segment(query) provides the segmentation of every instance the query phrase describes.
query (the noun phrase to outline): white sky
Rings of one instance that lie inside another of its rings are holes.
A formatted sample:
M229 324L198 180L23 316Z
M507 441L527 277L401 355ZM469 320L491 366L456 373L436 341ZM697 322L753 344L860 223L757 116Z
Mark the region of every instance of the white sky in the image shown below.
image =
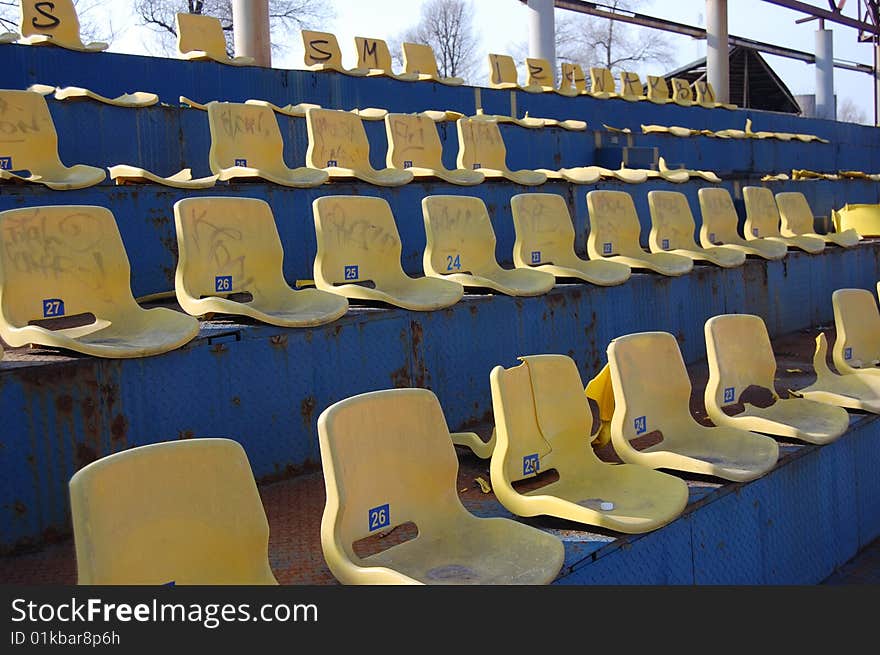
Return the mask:
M323 0L335 6L336 18L319 28L336 33L346 64L353 65L356 58L353 37L357 35L389 39L418 21L421 7L426 0ZM795 23L803 14L776 6L762 0L729 0L729 34L812 52L814 48L816 21L802 24ZM509 53L515 44L528 42L527 7L518 0L472 0L476 15L475 23L481 30L482 50L479 61L486 61L487 52ZM874 117L873 78L864 73L835 69L835 90L839 106L848 97L863 111L869 123ZM144 42L155 38L152 32L138 26L132 9L130 15L120 11L120 5L129 4L113 0L113 24L116 35L110 51L138 54L147 54ZM705 0L645 0L637 10L641 13L697 26L704 26ZM815 89L815 67L792 59L763 55L794 94L812 94ZM867 43L858 43L856 29L826 22L826 28L834 31L834 54L836 59L872 64L873 46ZM705 42L669 33L676 55L675 68L705 56ZM290 35L286 52L273 55L273 66L283 68L302 68L302 46L298 32ZM641 75L665 73L650 63L644 70L637 70ZM557 22L573 15L568 11L556 10ZM827 9L827 3L812 0L812 4ZM850 7L845 14L855 16Z

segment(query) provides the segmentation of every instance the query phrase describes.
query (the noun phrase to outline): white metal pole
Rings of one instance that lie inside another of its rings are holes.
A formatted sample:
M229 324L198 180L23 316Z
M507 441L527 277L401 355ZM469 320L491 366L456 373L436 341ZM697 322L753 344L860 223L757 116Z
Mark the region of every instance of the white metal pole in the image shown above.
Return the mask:
M834 120L836 115L834 92L833 31L820 27L815 34L815 105L816 117Z
M529 15L529 57L542 58L547 60L552 71L556 72L555 31L554 0L528 0L527 4Z
M729 61L727 0L706 0L707 61L707 72L708 82L712 85L717 101L722 102L729 102Z
M254 58L256 64L260 66L271 67L271 44L270 40L268 0L232 0L234 43L236 56L246 56Z

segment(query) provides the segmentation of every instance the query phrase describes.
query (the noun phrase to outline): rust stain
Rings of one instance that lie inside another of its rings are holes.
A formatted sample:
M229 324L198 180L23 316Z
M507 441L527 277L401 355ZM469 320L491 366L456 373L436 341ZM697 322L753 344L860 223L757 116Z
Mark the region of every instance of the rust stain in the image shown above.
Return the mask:
M278 347L286 349L288 342L288 335L284 334L274 335L270 337L270 342L272 346Z
M180 440L191 439L195 438L195 433L191 430L183 430L178 432L177 438Z
M241 405L241 401L240 397L236 396L231 399L232 404L237 407Z
M85 397L80 403L82 413L85 419L89 419L93 417L95 413L96 409L96 404L94 399L90 397Z
M65 414L70 414L72 410L73 406L73 401L72 397L68 394L63 394L63 395L56 397L55 405L58 412Z
M334 337L338 337L343 329L341 325L336 325L333 330L333 335Z
M75 467L77 470L98 459L98 453L86 443L79 443L76 445L75 462Z
M22 516L27 513L27 508L21 500L16 500L13 505L13 509L17 515Z
M211 346L210 351L213 354L222 354L228 352L228 349L225 343L216 343Z
M311 429L313 421L313 414L317 404L316 399L310 395L302 400L300 408L300 413L307 428Z
M111 424L111 438L115 443L120 441L125 442L127 439L128 422L125 416L121 414L117 414Z
M469 308L470 313L475 316L478 312L478 308L476 304L474 303L470 303Z
M405 365L391 372L390 377L395 388L407 388L412 386L408 368Z
M424 388L428 386L428 376L422 349L423 335L423 329L421 325L418 321L413 320L411 323L412 347L414 386Z

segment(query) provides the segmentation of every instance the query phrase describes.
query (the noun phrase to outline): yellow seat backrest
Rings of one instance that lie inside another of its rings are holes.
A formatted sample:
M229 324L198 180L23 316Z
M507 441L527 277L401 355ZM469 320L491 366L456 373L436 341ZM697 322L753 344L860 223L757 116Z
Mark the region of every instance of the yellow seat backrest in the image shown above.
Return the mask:
M361 37L356 36L355 40L358 57L357 67L364 69L375 69L387 72L393 72L392 59L387 42L381 39Z
M301 35L304 47L304 63L308 66L325 65L331 68L343 68L341 52L336 36L331 33L309 30L302 30Z
M176 18L178 33L177 42L179 51L183 54L194 51L203 51L214 59L224 60L228 58L226 41L224 37L220 20L214 16L185 13L177 13Z
M738 216L728 189L703 187L698 192L701 214L701 237L704 233L709 243L735 243L742 239L737 232Z
M404 42L402 46L405 73L414 73L428 75L435 79L439 79L440 76L434 51L430 45Z
M32 174L41 175L49 179L56 179L65 168L58 155L58 136L45 99L41 94L29 91L3 90L0 93L0 169L15 171L29 170Z
M604 256L619 255L630 255L641 256L645 254L639 242L641 228L632 198L627 192L619 191L593 190L587 193L587 199L590 227L587 243L588 254L591 259L599 259Z
M652 225L649 242L653 250L670 250L675 249L696 250L697 246L694 239L695 221L686 197L682 192L652 190L648 194L648 199Z
M590 67L590 74L591 86L590 91L593 93L616 93L615 81L612 73L609 68L599 67Z
M359 170L372 170L369 157L369 141L361 118L355 114L341 110L310 108L306 112L308 140L306 159L307 165L314 168L341 167Z
M499 126L495 121L470 119L465 117L456 120L459 142L459 148L457 158L457 167L465 169L475 169L482 168L498 170L507 170L506 157L506 149Z
M388 147L386 163L388 167L402 169L413 167L419 167L442 171L445 167L442 162L442 144L434 121L427 116L418 114L396 114L388 113L385 118Z
M420 540L453 539L449 549L454 548L454 536L446 534L446 525L467 513L458 496L456 486L458 462L442 409L435 395L427 389L410 388L381 390L357 395L338 402L321 413L317 424L326 491L326 503L322 520L321 535L325 556L331 568L361 561L352 547L354 543L364 538L409 522L416 524Z
M269 170L275 170L284 166L283 141L275 113L267 106L241 103L209 102L207 106L211 139L209 162L212 173L217 174L223 169L238 166Z
M713 104L717 102L714 90L711 84L705 80L697 80L694 85L697 103L702 104Z
M874 366L874 361L880 358L880 312L872 291L863 289L847 288L835 290L832 294L832 303L835 323L836 337L832 353L835 366L839 369L851 368L870 369Z
M505 84L518 85L518 72L513 57L509 55L489 53L488 57L490 72L490 83L494 85Z
M581 65L573 63L561 63L561 76L560 89L564 90L573 89L583 93L586 89L586 77Z
M644 88L638 73L625 71L621 73L621 95L625 97L637 98L645 97Z
M179 200L174 205L175 224L179 254L175 285L179 289L184 289L187 296L198 299L204 296L224 296L231 293L249 292L256 299L285 284L283 273L283 250L271 208L264 200L230 196L226 197L192 197Z
M672 88L672 97L675 102L684 103L689 103L694 101L692 88L687 80L680 78L672 78L671 82Z
M83 205L59 205L12 209L0 213L0 310L2 326L23 327L32 322L90 313L99 319L114 319L137 307L130 288L130 264L114 216L107 208Z
M269 526L245 451L236 441L217 438L201 438L159 443L124 450L95 461L76 472L69 483L79 585L242 585L277 584L268 561Z
M648 98L655 100L666 100L670 99L669 87L664 77L660 76L655 76L647 75L648 91Z
M531 85L540 86L549 89L555 88L555 83L554 74L547 59L537 58L526 58L526 64L528 71L527 85Z
M33 0L20 0L20 32L22 36L27 37L37 35L45 35L60 43L77 47L84 46L80 34L80 25L75 7L72 0L53 0L49 2Z
M709 379L706 392L711 395L719 408L737 402L745 389L753 385L770 390L777 397L774 384L776 361L765 324L759 316L744 314L729 314L711 317L705 324L705 337L709 368Z
M742 190L746 216L744 229L747 236L759 237L780 236L780 221L779 212L772 192L768 187L746 186Z
M576 257L574 248L575 232L566 201L561 195L548 193L526 193L513 196L510 202L515 232L514 259L526 263L551 263L561 266L565 265Z
M400 261L402 246L395 220L388 202L382 198L358 196L330 196L318 197L313 202L313 209L317 241L317 254L314 265L314 276L319 288L329 289L337 285L359 283L371 281L380 289L387 285L396 285L407 277L402 268Z
M774 195L781 221L780 233L793 235L806 234L816 234L813 212L803 193L799 192L781 192Z
M498 270L499 266L495 256L496 238L486 206L481 198L468 196L432 195L422 198L423 213L427 242L423 257L425 274L430 270L442 273L471 273L477 275Z

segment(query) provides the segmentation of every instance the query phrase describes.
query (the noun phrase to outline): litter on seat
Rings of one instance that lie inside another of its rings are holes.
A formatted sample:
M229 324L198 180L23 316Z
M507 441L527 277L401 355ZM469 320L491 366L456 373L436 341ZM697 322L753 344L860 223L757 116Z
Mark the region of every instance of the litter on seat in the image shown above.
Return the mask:
M814 444L824 444L834 441L848 429L849 417L845 409L797 397L781 398L775 388L776 361L764 322L759 316L744 314L728 314L711 317L705 324L705 336L709 373L704 399L708 416L716 425L734 427L781 437L794 438Z
M177 44L178 51L182 59L194 61L212 61L224 64L238 66L247 66L254 65L255 61L253 57L241 56L230 57L227 53L227 45L220 20L216 17L207 15L181 12L176 14Z
M564 546L557 537L509 518L478 518L466 509L458 496L457 483L458 462L441 406L431 390L414 388L373 391L347 398L324 409L318 420L318 432L326 495L321 524L321 544L326 563L337 580L344 584L476 584L548 584L557 577L564 559ZM404 541L388 538L389 547L369 555L360 555L355 545L367 538L385 535L408 522L416 525L417 537Z
M701 212L700 242L703 247L721 246L728 249L741 251L748 256L759 257L769 260L777 260L785 257L788 249L785 243L759 238L746 241L737 231L738 218L736 210L728 190L724 188L704 188L699 189L698 194Z
M392 59L387 42L381 39L360 37L356 36L355 41L358 57L358 69L368 71L367 76L374 76L380 75L403 81L418 81L419 77L414 73L394 73L392 63Z
M664 252L654 253L646 252L640 244L640 224L632 198L628 193L619 191L594 190L586 194L590 225L590 229L587 241L587 251L590 259L607 260L624 264L637 269L647 269L665 275L676 276L686 274L693 269L693 261L686 257Z
M518 76L516 65L511 55L488 53L488 59L490 71L489 82L490 88L499 89L519 89Z
M550 273L522 268L504 269L498 263L496 257L496 238L484 201L477 197L442 195L433 195L422 198L422 204L427 243L423 257L423 268L426 276L453 280L468 288L487 289L513 296L534 296L544 294L555 286L555 278Z
M600 259L585 260L577 256L574 246L575 231L565 199L561 195L544 193L526 193L513 196L510 202L516 236L513 252L513 260L516 267L532 269L552 274L558 279L576 279L602 286L611 286L623 283L631 277L631 268L622 263Z
M368 75L368 70L363 68L347 69L343 66L341 52L336 36L331 33L308 30L301 30L301 36L304 48L304 62L308 71L329 71L342 73L348 75L362 77Z
M358 116L346 111L310 108L306 115L308 138L306 161L308 167L326 171L332 179L358 179L379 186L391 187L405 185L413 179L411 171L392 168L377 170L371 166L369 153L370 147L368 138L362 122Z
M280 129L274 113L269 107L242 103L208 102L207 107L211 139L209 158L210 169L222 181L263 179L280 185L292 187L314 187L326 182L329 177L327 171L303 166L291 169L285 164L283 151L284 147Z
M344 296L352 300L383 303L417 311L429 311L451 306L460 300L464 292L462 285L451 280L432 277L411 278L403 270L401 264L402 245L391 209L387 201L381 198L358 196L323 196L312 201L317 240L317 254L314 264L314 278L317 288Z
M26 91L0 90L0 122L5 127L0 139L0 180L37 183L55 190L69 190L85 188L98 184L106 178L106 173L103 169L83 164L77 164L69 167L63 164L58 153L58 136L45 99L40 93Z
M125 449L92 462L74 473L69 482L71 516L73 527L79 585L277 585L268 559L269 527L247 455L240 444L227 438L197 438L162 442Z
M215 175L198 178L193 178L191 169L186 168L168 177L162 177L144 169L128 165L115 165L108 168L111 179L115 181L117 185L150 183L176 188L189 189L209 188L215 185L219 176Z
M607 351L615 403L611 426L611 438L615 453L625 462L656 469L661 468L714 476L735 481L752 480L765 474L776 464L779 452L775 439L733 427L708 427L697 423L690 410L692 386L678 343L672 334L665 332L645 332L618 337L610 342Z
M740 266L745 262L746 254L740 251L714 245L704 248L698 247L694 239L695 222L685 195L679 192L651 190L648 194L648 200L652 227L649 234L648 242L651 252L669 252L687 257L695 261L706 261L721 267L730 268Z
M732 110L737 108L736 104L717 102L715 94L712 84L705 80L697 80L694 84L696 99L696 104L706 108L722 108Z
M591 84L588 93L592 97L600 99L607 99L620 97L616 90L615 81L610 69L602 67L589 67Z
M22 208L0 212L0 335L7 344L15 347L37 345L68 350L105 358L129 358L160 354L181 347L199 333L199 321L181 312L165 308L144 309L137 304L131 292L129 262L113 213L102 207L79 205L59 205ZM48 262L35 269L26 262Z
M820 333L816 338L816 348L813 360L813 366L817 381L807 387L789 391L795 395L819 402L846 408L880 414L880 375L864 375L858 372L840 375L831 371L827 363L827 339L825 333Z
M441 76L438 70L435 54L430 45L404 42L402 48L405 72L417 74L420 80L438 82L443 84L456 86L464 84L464 78L449 76Z
M43 2L35 0L20 0L20 21L19 28L22 38L17 42L29 45L43 45L50 44L73 50L84 52L101 52L108 48L109 44L102 42L91 42L86 44L81 40L80 25L73 0L54 0L50 2Z
M452 184L471 186L482 183L485 178L483 172L467 169L447 169L442 162L442 146L435 121L424 113L419 114L388 114L385 119L388 146L386 164L390 168L408 171L416 178L423 179L436 178Z
M781 225L780 232L783 237L806 236L822 239L825 243L829 243L843 247L852 247L858 244L861 239L859 234L854 229L826 234L816 234L814 227L814 220L813 213L803 193L799 192L781 192L774 195L781 219Z
M175 279L175 293L180 306L189 314L198 317L214 314L245 316L261 322L284 327L309 327L332 322L345 314L349 304L344 297L314 288L293 290L282 275L284 254L271 207L263 200L239 197L192 197L177 201L173 206L179 256Z
M744 229L746 240L753 240L759 238L785 243L787 247L800 249L806 252L814 254L824 251L825 243L821 238L809 236L782 236L780 229L780 215L772 191L767 187L745 186L742 190L746 214Z
M834 365L840 374L851 374L856 373L880 376L880 311L872 291L854 288L836 289L832 294L832 303L836 337L832 352Z
M520 357L521 365L506 369L497 365L489 375L497 437L490 465L490 474L494 494L506 509L519 516L551 516L630 534L645 533L668 524L680 515L688 501L687 485L682 479L645 467L629 464L616 465L601 461L590 446L592 415L584 394L582 381L575 362L567 356L547 354ZM554 470L558 478L540 487L524 490L514 487L514 483L534 479Z
M534 186L542 184L548 179L546 173L525 169L513 171L506 166L506 150L497 121L478 118L462 118L456 121L459 147L457 158L458 169L467 169L479 171L490 179L505 178L523 186Z

